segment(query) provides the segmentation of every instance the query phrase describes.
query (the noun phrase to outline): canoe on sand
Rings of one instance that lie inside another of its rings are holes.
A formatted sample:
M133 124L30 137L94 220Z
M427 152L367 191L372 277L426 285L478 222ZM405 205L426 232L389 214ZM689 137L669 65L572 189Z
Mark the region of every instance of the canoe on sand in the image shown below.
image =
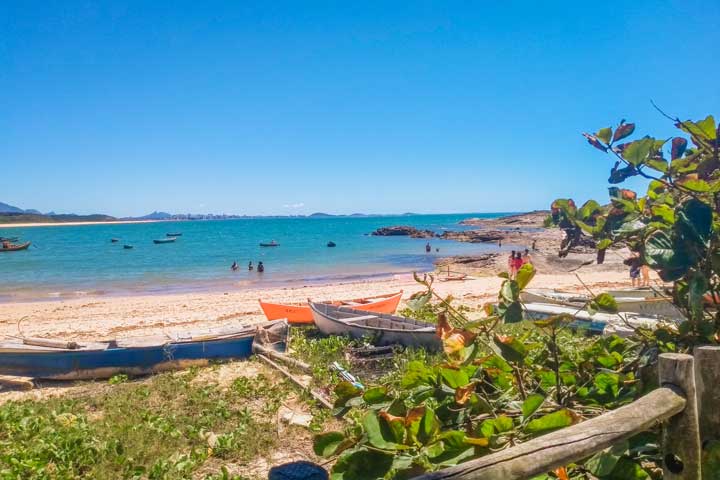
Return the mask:
M0 343L0 375L7 375L59 380L68 380L108 378L116 374L141 375L208 364L211 360L228 359L241 359L251 357L253 342L260 342L281 352L286 347L287 323L282 320L260 326L242 326L219 330L133 338L121 340L91 342L54 340L43 338L25 338Z
M27 242L23 244L18 244L7 246L9 247L4 247L0 246L0 252L4 252L17 251L24 250L28 249L31 244L31 242Z
M316 326L324 335L348 335L354 338L369 338L374 345L401 345L409 347L423 347L430 350L440 350L441 342L436 333L436 325L408 318L387 314L375 313L349 308L320 303L310 302L310 306Z
M289 304L281 304L266 302L259 300L261 308L268 320L287 319L290 324L313 324L313 316L310 308L307 303ZM395 312L403 293L402 289L400 292L356 299L324 302L320 302L337 306L345 306L368 312L386 313L391 314Z

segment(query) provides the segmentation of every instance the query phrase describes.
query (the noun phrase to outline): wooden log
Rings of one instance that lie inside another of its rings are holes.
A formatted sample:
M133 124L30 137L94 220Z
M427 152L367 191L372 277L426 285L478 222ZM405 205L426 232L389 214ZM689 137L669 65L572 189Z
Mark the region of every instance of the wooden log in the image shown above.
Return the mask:
M271 360L263 354L258 354L257 357L280 372L293 382L304 390L305 390L322 405L329 409L333 410L333 404L321 394L315 391L281 366Z
M682 390L686 398L686 404L683 411L669 420L664 426L662 436L663 480L701 480L701 449L698 419L694 364L694 360L691 355L672 353L667 353L659 355L658 368L659 381L661 386L674 386Z
M449 468L417 477L413 480L523 480L548 472L572 462L576 462L639 433L647 430L683 411L686 401L682 392L675 387L663 387L653 391L631 404L580 423L534 439L514 447Z
M720 440L720 409L718 403L720 399L720 346L701 346L694 349L695 369L695 378L697 393L697 403L699 419L701 445L713 440Z
M312 371L311 365L283 354L259 344L255 343L253 346L253 351L261 353L266 356L282 362L288 365L293 366L303 371L308 372Z

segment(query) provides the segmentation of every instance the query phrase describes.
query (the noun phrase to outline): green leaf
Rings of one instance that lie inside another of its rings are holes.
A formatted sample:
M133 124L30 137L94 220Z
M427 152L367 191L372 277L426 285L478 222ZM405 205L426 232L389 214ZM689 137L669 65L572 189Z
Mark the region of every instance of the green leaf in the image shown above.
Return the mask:
M673 225L675 222L675 213L674 209L669 206L665 204L660 204L658 205L654 205L650 208L654 218L660 218L664 222L669 225Z
M643 164L647 160L648 156L653 148L655 143L655 139L648 137L638 140L637 140L628 144L627 145L622 152L622 157L632 165L636 167Z
M662 173L667 173L669 166L667 161L662 159L649 159L646 163L646 165L653 169Z
M506 306L505 310L502 313L503 322L509 324L521 322L523 319L522 307L519 301L516 301Z
M602 394L607 393L617 396L620 386L620 375L613 373L603 372L597 374L594 379L593 383L598 392Z
M378 386L367 389L363 395L363 399L367 404L381 403L389 400L387 393L387 388L382 386Z
M503 433L512 430L514 426L513 419L503 414L494 419L494 426L498 433Z
M419 441L423 444L426 444L432 440L440 429L440 423L433 409L426 407L423 415L420 421L418 430L416 436Z
M649 474L638 464L632 460L626 457L621 457L618 461L614 469L608 477L611 480L644 480L650 478Z
M691 276L688 282L688 303L694 319L698 320L702 319L704 311L703 307L704 301L704 297L708 290L708 285L707 280L703 274L699 272L697 272Z
M313 449L316 455L323 457L331 457L337 452L338 448L344 442L345 438L344 433L333 431L330 432L319 434L314 437L313 445Z
M605 239L601 240L597 242L596 247L599 250L604 250L610 247L613 243L611 239Z
M592 308L600 311L612 313L618 313L618 305L616 299L611 295L607 293L601 293L594 298L591 303Z
M519 289L521 290L525 288L530 282L535 275L536 271L534 267L531 263L527 263L523 265L518 270L516 276L516 281Z
M537 394L532 394L526 398L521 407L523 418L527 419L544 403L545 399L543 395Z
M628 451L628 442L624 441L617 444L596 454L585 463L585 468L591 472L594 476L603 477L610 475L615 468L619 460Z
M675 183L693 192L704 193L708 192L713 188L704 180L690 178L692 179L685 179L679 180Z
M341 407L345 406L348 401L353 398L358 397L362 394L362 390L351 383L347 381L340 381L335 387L334 392L337 397L334 403L334 407Z
M436 375L435 370L427 366L422 361L416 360L412 360L408 365L405 373L401 380L401 386L407 389L416 387L422 385L435 385Z
M500 294L502 299L509 303L516 302L519 298L519 287L517 282L513 280L505 280L502 285Z
M678 125L680 129L694 136L709 140L715 140L717 135L716 130L715 121L712 115L708 115L705 119L698 122L686 121Z
M368 437L369 444L377 448L388 450L396 450L399 445L394 440L394 434L388 426L382 424L376 412L374 411L368 411L362 419L363 428Z
M612 136L613 133L611 128L610 127L606 127L599 130L595 135L597 138L606 144L610 144Z
M348 451L342 455L332 469L331 480L372 480L384 478L391 469L393 462L393 456L373 450L359 449L360 450Z
M572 425L575 420L574 416L568 409L563 409L540 417L529 422L524 429L525 432L531 434L542 434Z
M494 337L494 342L499 348L503 358L508 361L517 363L522 362L527 354L527 351L523 343L513 336L505 336L496 334Z
M443 379L448 386L453 389L465 386L469 383L470 380L465 370L461 368L453 369L455 368L447 368L445 367L440 369L440 372Z
M681 232L686 235L690 234L699 242L706 246L709 242L713 228L712 222L713 214L712 208L705 203L693 198L686 201L680 208L678 212L678 226Z
M658 271L661 278L665 281L674 281L682 277L688 269L690 264L690 260L686 252L676 249L674 244L667 232L661 230L657 230L650 235L645 242L645 260L650 267Z
M426 292L419 295L411 297L406 303L407 307L413 311L417 311L421 309L430 301L432 297L432 293Z

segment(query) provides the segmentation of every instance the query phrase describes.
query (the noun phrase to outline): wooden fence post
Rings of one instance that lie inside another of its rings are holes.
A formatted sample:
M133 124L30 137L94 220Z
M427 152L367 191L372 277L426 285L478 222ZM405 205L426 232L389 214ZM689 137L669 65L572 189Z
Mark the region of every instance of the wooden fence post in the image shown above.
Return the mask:
M659 355L658 369L660 386L680 388L686 398L686 405L684 410L670 419L664 427L662 435L663 475L664 480L701 480L701 452L694 366L694 360L692 355L669 353Z
M717 450L717 442L720 442L720 346L701 346L694 349L695 367L695 376L699 417L700 439L704 452L708 453L712 450ZM717 476L720 472L704 471L710 469L710 465L704 465L703 475L707 478L712 478L712 474Z

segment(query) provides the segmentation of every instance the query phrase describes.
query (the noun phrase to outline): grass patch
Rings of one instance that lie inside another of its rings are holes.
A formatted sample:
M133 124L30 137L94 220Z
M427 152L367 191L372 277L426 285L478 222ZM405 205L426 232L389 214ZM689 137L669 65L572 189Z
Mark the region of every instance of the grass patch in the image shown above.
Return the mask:
M195 371L178 374L162 374L140 382L113 382L99 393L74 399L56 398L40 401L10 402L0 407L0 478L110 479L125 478L171 479L184 478L198 478L192 474L209 460L242 464L271 451L276 445L276 412L292 387L283 381L277 382L262 373L254 377L239 377L227 388L195 381ZM220 471L205 478L239 478Z

